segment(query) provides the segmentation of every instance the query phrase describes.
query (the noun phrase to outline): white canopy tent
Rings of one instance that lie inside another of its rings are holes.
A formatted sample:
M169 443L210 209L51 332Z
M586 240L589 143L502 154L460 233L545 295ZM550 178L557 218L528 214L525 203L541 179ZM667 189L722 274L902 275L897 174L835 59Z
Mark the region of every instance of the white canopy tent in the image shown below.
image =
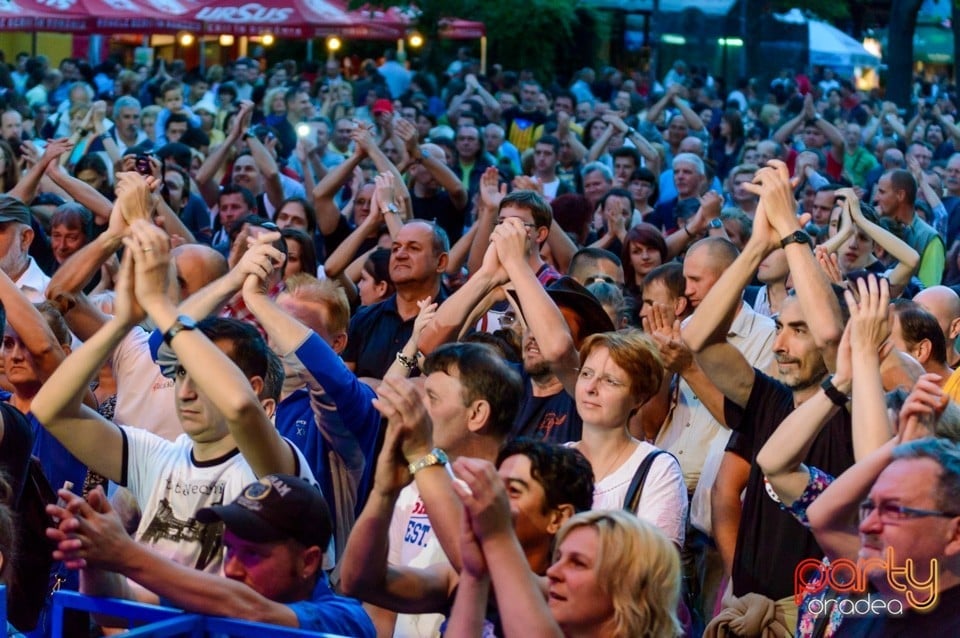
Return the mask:
M829 24L812 20L808 22L809 32L810 64L815 66L846 67L876 67L880 65L880 57L865 49L862 44L850 36Z
M795 8L783 14L774 14L774 18L778 21L800 25L806 23L808 28L809 63L814 66L828 66L836 68L868 67L877 68L881 63L880 57L865 49L862 44L842 31L827 23L807 18L801 10Z

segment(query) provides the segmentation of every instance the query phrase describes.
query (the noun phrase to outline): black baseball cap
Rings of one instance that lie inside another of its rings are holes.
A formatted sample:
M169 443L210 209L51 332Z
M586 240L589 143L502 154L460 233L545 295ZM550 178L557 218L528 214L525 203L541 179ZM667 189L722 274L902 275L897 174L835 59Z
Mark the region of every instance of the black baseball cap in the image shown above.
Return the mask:
M203 523L222 521L230 532L245 540L257 543L277 542L293 539L307 547L316 545L325 550L332 536L332 521L328 506L318 487L298 477L281 474L266 475L255 483L248 485L233 503L199 509L196 516L197 520Z

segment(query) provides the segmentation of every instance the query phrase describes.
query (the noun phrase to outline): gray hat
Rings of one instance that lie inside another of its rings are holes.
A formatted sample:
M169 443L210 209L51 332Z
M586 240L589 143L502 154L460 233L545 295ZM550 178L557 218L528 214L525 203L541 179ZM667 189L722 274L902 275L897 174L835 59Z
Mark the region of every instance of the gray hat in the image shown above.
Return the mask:
M29 207L18 198L8 195L0 195L0 223L7 222L18 222L28 226L31 226L31 213Z

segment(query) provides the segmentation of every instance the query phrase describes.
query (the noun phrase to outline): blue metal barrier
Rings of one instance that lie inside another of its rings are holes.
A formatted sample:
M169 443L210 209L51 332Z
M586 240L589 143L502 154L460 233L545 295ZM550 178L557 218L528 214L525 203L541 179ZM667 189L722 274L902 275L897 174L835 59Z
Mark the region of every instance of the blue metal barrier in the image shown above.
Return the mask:
M176 637L205 638L209 636L240 638L303 638L307 637L344 638L348 637L312 632L260 623L188 613L178 609L145 604L132 601L88 596L68 591L60 591L53 594L52 625L52 637L57 638L70 638L63 636L63 618L66 608L125 619L131 630L122 635L129 637L172 638Z

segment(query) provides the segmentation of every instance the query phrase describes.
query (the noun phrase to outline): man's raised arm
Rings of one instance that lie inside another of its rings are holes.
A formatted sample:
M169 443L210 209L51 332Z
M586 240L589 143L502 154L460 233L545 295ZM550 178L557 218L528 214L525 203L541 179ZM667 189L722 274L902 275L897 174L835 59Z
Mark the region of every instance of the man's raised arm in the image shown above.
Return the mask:
M120 429L93 410L82 405L88 382L101 368L106 359L127 333L144 315L134 300L133 279L133 263L130 256L125 256L120 269L114 306L114 316L84 344L63 360L34 398L31 409L38 421L79 460L93 470L118 484L123 480L123 439Z
M281 437L264 411L257 394L264 381L258 377L248 380L244 374L217 345L198 330L180 330L169 342L183 369L189 374L195 386L222 415L241 452L258 477L273 473L299 474L298 460L292 449ZM165 336L179 319L177 308L167 295L170 262L169 239L162 230L138 220L131 227L131 235L123 239L126 249L134 254L137 300ZM250 275L246 285L262 285L256 276Z
M838 299L833 291L832 286L809 245L803 241L792 241L783 246L798 299L809 329L818 347L822 350L825 363L831 371L835 370L837 349L843 333L843 322ZM807 218L798 218L787 166L782 161L772 160L759 171L753 183L744 184L744 188L762 197L766 217L781 242L802 232Z
M742 291L751 280L760 263L778 244L778 239L767 221L761 204L755 217L753 234L742 252L712 287L682 331L682 340L697 355L697 361L703 370L727 398L742 406L746 404L753 386L754 371L740 352L727 342L727 335L733 320L742 303Z

